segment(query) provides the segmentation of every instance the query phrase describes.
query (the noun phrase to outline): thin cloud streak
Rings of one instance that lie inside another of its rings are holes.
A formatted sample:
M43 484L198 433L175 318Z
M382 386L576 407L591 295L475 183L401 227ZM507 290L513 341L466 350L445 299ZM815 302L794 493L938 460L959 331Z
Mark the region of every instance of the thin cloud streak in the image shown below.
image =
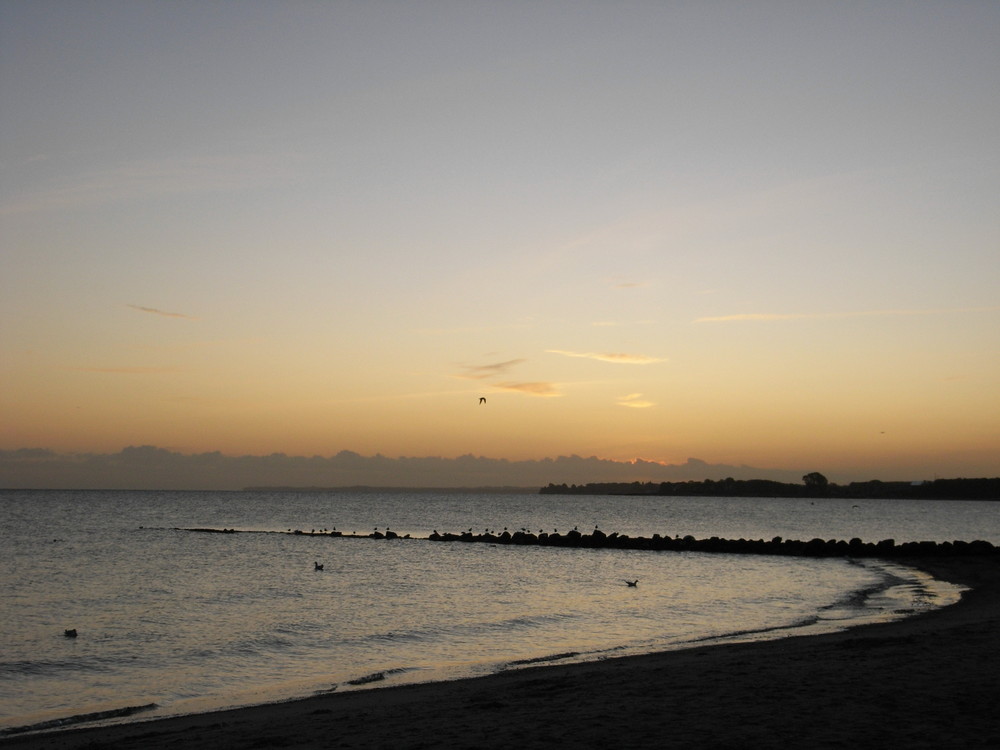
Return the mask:
M919 316L976 312L991 312L1000 311L1000 305L990 307L956 308L948 308L924 310L886 310L854 311L835 313L791 313L785 314L763 313L748 313L720 316L696 318L693 322L700 323L797 320L804 319L841 319L859 317L894 316Z
M165 311L154 308L130 304L127 306L138 311L165 317L192 320L196 320L199 318L185 314Z
M494 389L517 392L525 395L539 397L558 397L562 395L558 390L558 386L552 382L541 382L501 383L493 385Z
M464 394L481 394L481 389L469 389L460 391L450 390L412 392L336 399L324 400L322 404L329 405L375 403L385 403L399 401L446 397L453 397Z
M618 398L618 405L630 408L649 408L655 406L656 403L643 399L643 393L634 393Z
M483 380L501 374L513 367L526 361L523 357L510 360L484 365L468 365L464 366L468 373L461 375L454 376L462 379Z
M414 329L415 333L423 335L435 335L433 336L478 333L490 333L500 331L521 330L530 329L531 323L515 323L513 324L501 324L489 326L458 326L450 328L420 328Z
M68 369L79 372L121 374L145 375L178 372L178 368L168 367L73 367Z
M648 282L619 282L613 284L611 288L618 289L623 289L640 288L649 286Z
M248 155L241 156L208 156L171 160L141 160L86 175L68 177L47 189L25 194L0 207L0 215L14 215L77 206L96 205L152 196L240 190L286 181L291 173L289 166L296 161L293 155Z
M665 359L643 355L620 353L575 352L563 350L556 350L550 349L546 352L570 357L594 359L600 361L622 364L648 364L666 361Z
M655 321L651 320L619 321L606 321L596 321L592 323L592 326L597 327L620 327L638 325L652 325Z

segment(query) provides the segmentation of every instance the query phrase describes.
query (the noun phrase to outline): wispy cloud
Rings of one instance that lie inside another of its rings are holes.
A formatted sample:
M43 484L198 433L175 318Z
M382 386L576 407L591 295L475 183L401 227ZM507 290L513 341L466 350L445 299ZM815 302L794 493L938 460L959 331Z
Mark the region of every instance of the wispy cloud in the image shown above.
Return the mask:
M563 356L592 359L607 362L623 364L647 364L665 361L665 359L639 354L615 353L578 352L551 349L546 351L550 353L558 354Z
M625 289L645 287L649 284L646 282L640 282L625 281L621 282L617 282L612 285L612 288L617 289Z
M596 321L591 324L595 327L618 327L638 325L650 325L655 321L651 320L637 320L633 321L626 321L622 322L618 321Z
M991 307L950 308L919 310L884 310L852 311L829 313L745 313L721 316L705 317L695 319L694 323L740 322L751 321L775 321L809 319L842 319L858 317L897 316L920 316L956 313L979 312L992 312L1000 310L1000 306L989 306Z
M69 369L80 372L120 374L141 375L160 374L177 372L179 368L169 367L133 367L119 366L117 367L74 367Z
M185 314L165 311L155 308L147 307L133 304L129 304L128 307L141 312L172 318L176 318L190 320L197 320L196 317Z
M432 335L436 336L447 335L477 333L490 333L498 331L520 330L530 328L532 323L529 319L522 322L500 325L484 326L459 326L444 328L416 328L413 332L425 335Z
M493 386L495 389L518 392L529 396L546 397L557 397L562 395L559 391L556 383L540 381L542 382L500 383Z
M499 375L511 368L526 361L523 357L484 365L464 365L465 373L454 377L465 379L481 380Z
M731 322L746 321L763 321L788 320L814 318L843 317L843 315L821 314L779 314L757 313L743 313L721 316L717 316L697 318L694 322L699 323Z
M287 180L294 168L295 157L290 155L269 155L247 154L234 156L199 156L166 160L142 160L125 163L108 170L67 177L51 184L46 189L23 194L0 206L0 215L9 215L64 208L70 206L102 204L153 195L186 194L209 191L234 191Z
M619 396L617 403L621 406L632 408L649 408L656 405L652 402L644 399L642 393L635 393L620 397Z

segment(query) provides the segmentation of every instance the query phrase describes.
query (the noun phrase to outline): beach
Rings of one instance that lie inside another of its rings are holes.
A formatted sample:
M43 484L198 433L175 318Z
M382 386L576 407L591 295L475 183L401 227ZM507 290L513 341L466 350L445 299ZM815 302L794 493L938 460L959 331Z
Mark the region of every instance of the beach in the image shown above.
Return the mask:
M995 555L917 559L902 561L942 579L970 587L958 604L901 620L855 628L839 633L710 646L580 664L538 666L470 679L333 693L277 704L100 727L86 727L4 738L0 746L27 750L201 748L539 748L566 745L581 748L648 747L699 748L1000 748L1000 561Z

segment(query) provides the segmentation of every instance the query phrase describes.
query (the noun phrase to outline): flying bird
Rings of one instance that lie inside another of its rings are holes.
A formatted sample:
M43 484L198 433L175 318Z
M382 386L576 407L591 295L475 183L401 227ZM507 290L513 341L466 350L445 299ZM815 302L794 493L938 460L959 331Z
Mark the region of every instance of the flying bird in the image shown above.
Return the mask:
M486 402L486 397L480 397L479 399L479 403L481 404L485 404Z

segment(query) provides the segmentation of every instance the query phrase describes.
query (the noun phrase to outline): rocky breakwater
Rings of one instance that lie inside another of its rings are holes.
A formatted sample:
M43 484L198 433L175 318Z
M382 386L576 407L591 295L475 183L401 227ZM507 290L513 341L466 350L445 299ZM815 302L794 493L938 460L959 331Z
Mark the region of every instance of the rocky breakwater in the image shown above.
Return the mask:
M684 537L654 534L650 537L632 536L616 533L605 533L597 529L587 535L575 529L564 534L556 531L533 533L523 529L512 533L506 529L499 533L488 531L478 534L471 531L459 533L435 532L429 536L430 541L585 548L605 548L662 551L687 551L717 553L774 555L818 557L859 557L897 558L1000 555L1000 548L984 540L947 542L919 541L897 543L893 538L873 543L856 538L849 540L826 540L815 538L805 541L775 537L769 540L726 539L718 537L699 539L689 535Z

